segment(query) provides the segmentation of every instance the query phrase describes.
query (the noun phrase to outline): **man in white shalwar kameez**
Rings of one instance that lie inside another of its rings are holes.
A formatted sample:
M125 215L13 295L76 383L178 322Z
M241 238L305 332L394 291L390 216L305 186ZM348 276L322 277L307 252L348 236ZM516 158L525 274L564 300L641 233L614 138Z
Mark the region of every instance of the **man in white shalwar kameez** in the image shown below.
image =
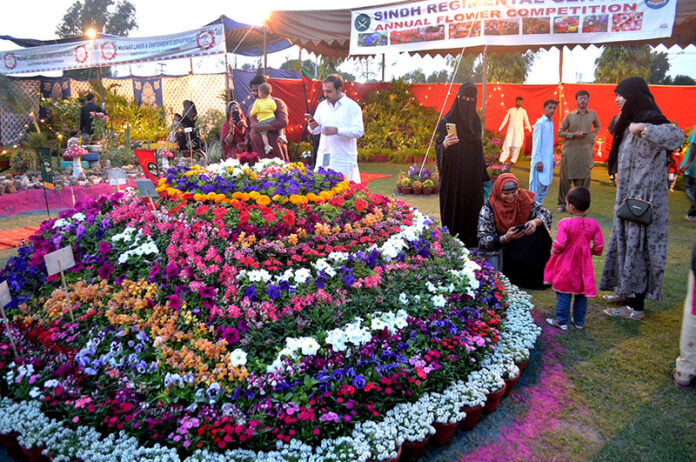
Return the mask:
M531 132L531 127L526 110L522 107L523 97L516 97L515 107L509 109L506 114L500 126L499 131L502 131L503 127L508 124L507 134L502 147L502 151L499 158L499 163L506 163L511 154L511 159L512 164L516 164L521 149L524 145L524 129Z
M364 133L362 110L358 104L345 95L343 87L343 80L337 73L327 77L323 83L323 89L326 99L319 104L312 119L308 121L310 134L322 134L317 155L317 166L323 166L335 171L343 173L347 180L361 183L358 165L357 139L362 137Z

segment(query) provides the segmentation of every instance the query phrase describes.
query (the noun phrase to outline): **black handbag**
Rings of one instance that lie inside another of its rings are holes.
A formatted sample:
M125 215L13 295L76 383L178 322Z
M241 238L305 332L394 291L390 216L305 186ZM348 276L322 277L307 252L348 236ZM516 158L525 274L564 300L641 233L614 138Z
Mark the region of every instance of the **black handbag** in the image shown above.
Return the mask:
M616 216L621 219L626 220L645 225L652 223L652 211L653 207L650 202L641 199L633 198L627 198L616 210Z

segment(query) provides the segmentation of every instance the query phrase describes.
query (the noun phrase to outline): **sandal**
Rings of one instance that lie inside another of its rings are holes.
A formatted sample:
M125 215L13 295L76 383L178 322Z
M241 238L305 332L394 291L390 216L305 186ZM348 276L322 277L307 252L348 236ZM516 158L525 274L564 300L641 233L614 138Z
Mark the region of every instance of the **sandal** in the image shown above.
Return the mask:
M546 322L550 325L559 329L566 331L568 330L568 325L566 324L559 324L556 319L550 318L546 318Z
M605 302L611 303L615 303L620 304L625 303L627 299L625 297L614 294L610 294L612 295L603 295L602 298Z
M619 308L613 308L605 309L604 312L607 315L613 317L620 317L626 319L631 319L641 321L644 319L644 312L640 311L636 311L628 306L624 306Z
M682 377L682 373L675 370L673 374L673 379L675 384L679 389L686 390L692 390L696 383L696 377L692 374L686 374L686 381Z

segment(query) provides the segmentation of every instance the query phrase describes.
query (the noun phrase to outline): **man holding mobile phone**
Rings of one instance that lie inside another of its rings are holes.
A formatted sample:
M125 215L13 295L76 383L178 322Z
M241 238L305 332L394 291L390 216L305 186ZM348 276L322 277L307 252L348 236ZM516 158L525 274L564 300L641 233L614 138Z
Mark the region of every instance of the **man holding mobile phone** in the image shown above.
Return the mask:
M306 114L309 130L314 135L321 134L317 157L318 166L323 166L343 174L347 180L360 183L360 177L357 159L357 139L362 137L364 133L362 110L358 104L345 95L342 76L333 73L324 79L323 89L326 99L319 104L313 116Z
M583 89L576 92L576 110L569 112L562 121L558 136L563 139L563 155L561 163L558 205L556 212L560 213L565 212L565 203L566 196L572 185L577 186L583 186L589 190L591 181L591 170L594 165L594 141L601 127L596 112L587 108L589 101L589 92Z

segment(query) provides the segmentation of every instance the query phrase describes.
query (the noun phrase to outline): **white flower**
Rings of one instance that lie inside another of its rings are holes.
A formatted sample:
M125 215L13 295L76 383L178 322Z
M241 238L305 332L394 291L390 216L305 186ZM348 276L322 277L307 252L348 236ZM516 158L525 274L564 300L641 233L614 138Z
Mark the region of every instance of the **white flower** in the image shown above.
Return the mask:
M41 392L39 388L37 387L33 387L29 392L29 396L34 399L39 398L37 397L41 396Z
M301 341L300 347L303 355L308 356L316 354L320 347L319 343L315 339L307 337L303 337Z
M399 297L399 302L403 304L408 304L408 296L404 293L402 292Z
M433 301L434 306L440 308L445 306L446 304L446 300L444 296L442 295L437 295L432 299Z
M247 353L241 349L237 348L230 355L230 363L235 367L239 367L244 366L247 362Z
M308 281L311 277L311 273L309 269L305 268L300 268L299 270L295 271L294 275L294 279L297 284L301 285Z
M56 228L63 227L69 225L70 223L68 220L64 219L59 219L55 221L53 226L54 230Z
M79 212L74 214L73 213L72 217L76 222L84 221L86 218L85 214Z

